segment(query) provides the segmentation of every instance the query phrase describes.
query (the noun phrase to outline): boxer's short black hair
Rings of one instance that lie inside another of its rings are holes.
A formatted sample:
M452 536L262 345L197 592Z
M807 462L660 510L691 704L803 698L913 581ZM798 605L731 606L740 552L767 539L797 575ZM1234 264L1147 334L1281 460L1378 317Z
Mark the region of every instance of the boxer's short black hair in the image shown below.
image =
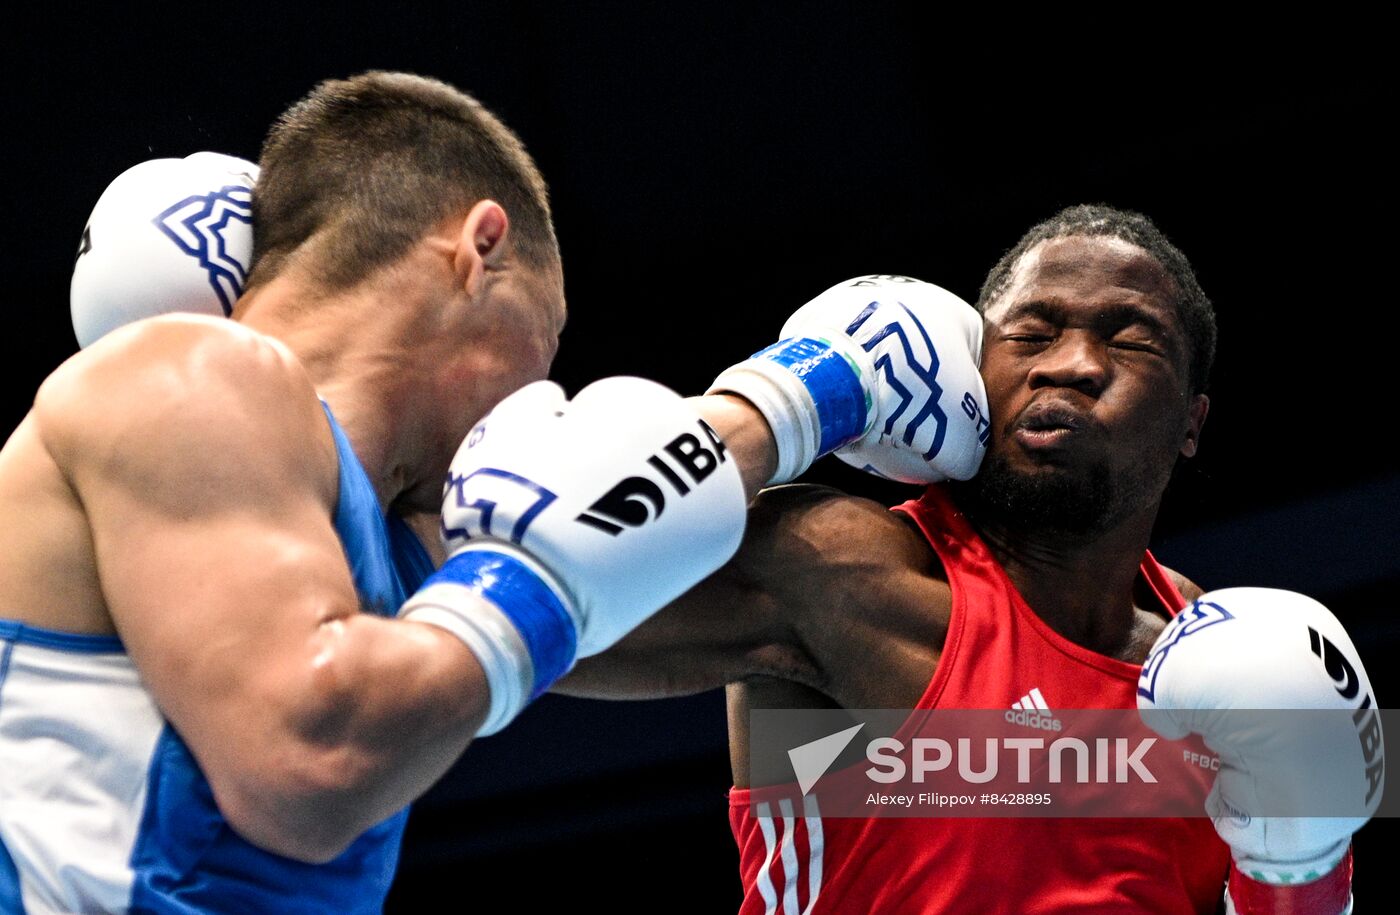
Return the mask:
M331 290L349 287L402 255L431 228L487 198L498 201L509 215L514 250L533 267L550 264L558 255L545 182L517 136L473 97L442 82L405 73L373 71L349 79L323 81L279 118L266 137L260 160L261 172L253 196L255 246L250 287L279 274L292 254L315 238L313 265L318 280Z
M1075 236L1107 236L1123 240L1144 249L1158 261L1174 281L1177 292L1175 305L1191 348L1188 372L1192 393L1200 393L1206 389L1215 355L1217 331L1213 305L1202 290L1190 262L1148 218L1139 213L1101 205L1077 205L1065 209L1028 230L1016 245L1003 255L989 273L981 289L976 308L983 313L1007 289L1014 269L1021 257L1040 243L1051 239Z

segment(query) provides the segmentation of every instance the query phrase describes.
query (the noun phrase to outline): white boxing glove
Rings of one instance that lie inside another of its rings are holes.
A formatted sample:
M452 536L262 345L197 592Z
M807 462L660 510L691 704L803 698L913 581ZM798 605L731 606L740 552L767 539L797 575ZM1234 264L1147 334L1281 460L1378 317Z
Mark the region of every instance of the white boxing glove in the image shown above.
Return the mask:
M1316 911L1331 915L1347 910L1350 887L1349 837L1377 810L1383 790L1384 762L1381 724L1371 687L1358 653L1340 622L1322 604L1298 593L1262 588L1230 588L1207 593L1179 614L1157 639L1139 680L1138 705L1145 723L1168 740L1199 733L1220 759L1220 771L1207 801L1207 811L1234 856L1228 908L1240 912ZM1268 814L1286 807L1314 815L1280 816ZM1252 709L1316 710L1291 713L1237 711Z
M401 609L400 616L449 629L477 655L492 687L491 708L480 734L494 734L581 658L600 652L725 563L737 551L745 525L746 500L738 468L720 439L687 401L663 386L642 379L618 377L594 382L569 401L555 383L537 381L506 398L470 433L452 463L443 503L443 536L451 557Z
M972 307L945 289L908 277L871 274L832 287L795 312L783 326L779 342L720 374L708 393L735 393L747 399L764 415L777 440L779 467L771 483L785 482L798 476L819 456L833 452L844 462L879 476L916 484L971 477L980 466L989 432L986 396L979 370L983 319Z
M168 312L191 312L227 316L243 290L253 251L251 197L259 166L245 160L205 151L182 159L156 159L134 166L117 177L98 200L84 230L70 288L72 321L79 344L85 347L117 327Z

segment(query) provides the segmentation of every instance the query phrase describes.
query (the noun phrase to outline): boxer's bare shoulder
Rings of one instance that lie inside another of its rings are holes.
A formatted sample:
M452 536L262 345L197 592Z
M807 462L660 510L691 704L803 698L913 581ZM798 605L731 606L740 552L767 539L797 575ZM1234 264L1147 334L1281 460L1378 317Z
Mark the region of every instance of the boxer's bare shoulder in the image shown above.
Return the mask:
M191 315L168 315L121 328L61 365L40 387L33 410L44 444L67 473L121 473L120 456L135 460L148 452L178 450L180 441L168 435L135 435L136 428L198 434L195 449L224 444L239 449L229 436L247 431L243 424L251 421L271 448L282 435L303 439L306 428L320 428L318 403L312 384L298 361L281 342L230 321ZM94 454L91 446L105 441L116 447L109 454ZM333 462L333 447L324 454Z
M1164 571L1188 603L1195 600L1205 593L1204 589L1180 573L1170 568L1163 566Z
M943 640L951 608L951 595L942 566L927 541L904 517L876 502L823 487L795 486L770 489L757 501L752 522L758 530L753 549L740 553L748 576L770 594L794 628L804 653L814 664L813 676L798 680L823 691L846 707L865 707L890 701L884 678L874 678L870 657L910 659L923 672L931 669ZM757 674L784 674L781 670L758 670Z
M144 536L143 525L176 525L246 501L260 484L268 493L298 491L327 506L334 504L336 482L334 444L312 388L296 359L279 343L228 321L171 315L124 328L64 363L40 387L32 409L0 454L0 546L10 559L0 574L0 599L21 622L63 631L97 633L115 631L103 590L126 566L114 559L153 542Z

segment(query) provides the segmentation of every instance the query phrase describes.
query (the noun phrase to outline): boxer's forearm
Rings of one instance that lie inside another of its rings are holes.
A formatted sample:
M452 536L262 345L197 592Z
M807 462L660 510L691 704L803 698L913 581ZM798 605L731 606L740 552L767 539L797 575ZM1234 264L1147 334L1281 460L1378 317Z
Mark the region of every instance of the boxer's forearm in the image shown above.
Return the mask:
M463 752L483 720L489 700L488 687L475 656L456 639L436 627L358 614L322 624L294 660L284 666L260 715L248 717L248 733L237 735L242 763L207 766L219 805L236 829L253 843L298 860L323 861L333 858L365 830L403 808L439 779Z
M773 434L762 414L748 401L736 395L720 394L690 399L706 422L718 433L738 465L746 496L750 501L771 480L777 468L778 453Z
M655 615L607 652L583 660L553 688L555 692L579 697L620 700L656 699L690 695L723 686L764 669L764 659L781 654L780 639L770 635L767 624L773 620L772 602L763 594L745 589L728 568L719 572Z

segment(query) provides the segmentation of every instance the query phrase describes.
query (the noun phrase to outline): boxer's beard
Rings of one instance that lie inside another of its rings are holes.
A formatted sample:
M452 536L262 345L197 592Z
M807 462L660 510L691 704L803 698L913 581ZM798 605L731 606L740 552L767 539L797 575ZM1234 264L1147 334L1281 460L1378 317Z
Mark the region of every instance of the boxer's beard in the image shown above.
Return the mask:
M1091 538L1112 528L1125 512L1124 500L1107 464L1096 463L1074 473L1060 471L1031 474L1018 473L999 455L989 453L978 473L971 481L950 484L955 501L976 521L993 523L1008 530L1062 535L1077 538Z

